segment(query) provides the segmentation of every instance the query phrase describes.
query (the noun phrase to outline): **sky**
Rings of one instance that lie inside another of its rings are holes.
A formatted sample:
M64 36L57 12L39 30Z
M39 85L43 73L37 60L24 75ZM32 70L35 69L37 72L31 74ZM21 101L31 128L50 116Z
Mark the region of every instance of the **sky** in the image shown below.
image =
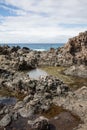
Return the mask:
M0 0L0 43L66 43L68 40L68 38L78 35L79 32L83 32L87 30L87 0Z

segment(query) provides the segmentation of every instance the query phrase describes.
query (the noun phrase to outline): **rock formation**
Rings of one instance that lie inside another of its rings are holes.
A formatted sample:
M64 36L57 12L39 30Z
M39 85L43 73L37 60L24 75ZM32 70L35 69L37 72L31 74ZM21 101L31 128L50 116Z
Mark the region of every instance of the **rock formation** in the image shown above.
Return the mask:
M84 64L82 65L87 65L87 31L83 33L79 33L79 35L75 37L69 39L69 40L65 46L64 47L60 49L60 54L62 55L61 60L63 57L63 63L64 61L63 65L66 64L64 65L70 64L71 65L75 64L79 65Z
M40 130L46 129L49 130L49 123L47 119L43 118L38 118L32 122L32 119L34 115L39 113L40 114L45 111L45 112L50 110L52 104L54 103L60 105L61 105L67 109L71 110L70 111L78 113L83 121L87 123L87 87L84 87L74 92L69 91L69 87L59 79L55 77L49 75L45 77L40 77L39 80L31 79L30 78L24 71L26 70L30 70L42 65L43 66L68 66L68 70L65 70L65 74L76 76L85 77L87 77L87 31L83 33L81 33L76 37L69 39L69 40L65 46L60 48L56 49L51 48L50 50L41 52L31 50L25 47L23 48L18 47L20 46L14 47L4 46L0 46L0 89L4 88L9 90L11 92L15 92L13 93L24 95L22 99L22 101L18 101L15 105L6 106L5 104L0 104L0 126L2 127L6 127L10 123L15 120L17 120L17 116L19 116L19 115L24 118L27 117L29 118L28 124L32 124L33 129Z

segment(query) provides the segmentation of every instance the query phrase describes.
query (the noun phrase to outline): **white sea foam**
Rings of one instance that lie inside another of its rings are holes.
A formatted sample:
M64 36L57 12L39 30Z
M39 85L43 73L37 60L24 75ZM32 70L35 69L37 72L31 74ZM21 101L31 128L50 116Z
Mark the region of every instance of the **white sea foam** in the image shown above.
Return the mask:
M34 49L32 50L39 51L45 51L45 49Z

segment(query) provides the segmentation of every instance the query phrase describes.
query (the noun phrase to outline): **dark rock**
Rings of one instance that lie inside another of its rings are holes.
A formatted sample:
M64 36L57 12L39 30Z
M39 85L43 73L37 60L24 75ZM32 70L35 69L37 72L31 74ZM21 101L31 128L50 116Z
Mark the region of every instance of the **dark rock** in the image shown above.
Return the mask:
M9 53L9 46L0 46L0 55L8 55Z
M31 50L27 47L23 47L23 49L27 50Z
M45 118L41 116L42 117L40 117L33 121L29 120L28 123L30 126L31 124L32 130L50 130L49 127L50 126L48 121L49 120Z
M20 48L20 46L15 46L17 47L13 46L10 51L13 52L17 52Z
M11 73L7 70L4 69L0 69L0 76L5 77L5 78L9 76Z

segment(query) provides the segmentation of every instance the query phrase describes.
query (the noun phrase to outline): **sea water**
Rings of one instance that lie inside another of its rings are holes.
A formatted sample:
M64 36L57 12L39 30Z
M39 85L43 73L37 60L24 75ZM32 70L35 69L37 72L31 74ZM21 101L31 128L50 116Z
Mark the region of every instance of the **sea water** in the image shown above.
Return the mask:
M64 43L53 43L55 44L51 43L46 43L48 44L44 43L31 43L33 44L29 43L31 44L21 43L17 43L19 44L16 43L14 44L0 44L0 45L4 46L2 45L9 45L10 47L15 46L20 46L21 48L26 47L27 47L33 50L41 51L48 50L51 48L56 48L54 49L64 46Z

